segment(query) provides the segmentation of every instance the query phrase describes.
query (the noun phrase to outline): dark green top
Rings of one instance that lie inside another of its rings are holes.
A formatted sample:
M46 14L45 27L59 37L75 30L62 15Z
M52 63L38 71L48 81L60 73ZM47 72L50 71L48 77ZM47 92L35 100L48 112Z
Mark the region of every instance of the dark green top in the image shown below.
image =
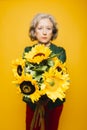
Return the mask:
M58 54L58 53L62 54L57 57L64 63L66 60L66 53L64 48L62 47L57 46L51 43L50 48L53 52L53 53ZM63 102L65 102L65 97L62 102L59 98L58 99L57 98L55 102L54 102L51 100L50 99L47 105L49 109L51 109L64 103ZM35 109L36 105L36 104L31 102L27 97L23 97L23 101L24 101L29 104L29 106L33 109ZM24 51L25 52L29 52L31 50L32 46L28 46L30 47L26 47Z

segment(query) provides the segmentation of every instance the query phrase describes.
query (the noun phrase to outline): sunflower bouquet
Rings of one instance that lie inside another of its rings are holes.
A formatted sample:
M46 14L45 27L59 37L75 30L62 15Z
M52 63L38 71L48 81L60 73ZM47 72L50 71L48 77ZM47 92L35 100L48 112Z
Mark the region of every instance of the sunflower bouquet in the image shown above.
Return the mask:
M29 52L25 52L23 56L23 57L16 59L12 64L12 68L15 80L13 81L17 86L23 95L23 97L30 99L32 102L33 103L38 102L42 96L46 95L46 96L54 102L58 97L61 101L62 100L64 99L66 95L65 94L66 91L69 87L69 75L67 71L66 64L67 63L63 63L58 59L58 55L60 55L60 53L58 54L54 54L51 49L42 44L38 44L34 46L33 46L31 50Z

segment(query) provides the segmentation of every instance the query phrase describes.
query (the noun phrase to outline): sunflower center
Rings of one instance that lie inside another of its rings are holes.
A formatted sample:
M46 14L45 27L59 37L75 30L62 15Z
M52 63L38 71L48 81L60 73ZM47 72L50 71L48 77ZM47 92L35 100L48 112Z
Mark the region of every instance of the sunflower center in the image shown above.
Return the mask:
M50 81L49 83L52 87L53 85L54 87L55 83L54 81Z
M21 65L18 65L17 69L17 73L19 74L20 77L22 74L22 70L23 70Z
M33 59L34 58L38 56L45 56L45 54L43 53L39 53L35 55L34 55Z
M62 70L61 67L58 66L57 69L59 72Z
M33 93L34 93L35 89L34 85L31 85L33 84L29 81L23 81L20 85L21 92L27 95L29 95Z

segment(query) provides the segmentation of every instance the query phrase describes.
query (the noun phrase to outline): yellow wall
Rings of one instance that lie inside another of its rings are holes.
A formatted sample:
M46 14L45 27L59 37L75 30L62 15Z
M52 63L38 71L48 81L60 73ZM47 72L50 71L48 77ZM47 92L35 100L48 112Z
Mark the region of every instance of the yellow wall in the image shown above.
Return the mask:
M19 1L13 0L14 1L6 0L0 0L0 130L25 130L25 103L21 101L21 96L17 91L16 87L12 84L13 77L11 67L11 62L14 58L15 59L21 55L23 51L24 47L31 44L30 40L28 37L28 30L30 22L34 15L40 12L50 13L50 14L54 15L59 24L59 35L58 39L54 41L55 44L63 46L66 50L67 56L67 61L68 69L70 74L71 82L70 88L67 92L67 99L61 116L59 130L87 130L86 120L87 116L87 99L86 95L87 87L86 77L87 71L86 73L87 61L87 56L86 52L87 46L86 40L87 24L86 14L87 10L87 4L86 0L73 0L69 1L65 0L31 0L17 0Z

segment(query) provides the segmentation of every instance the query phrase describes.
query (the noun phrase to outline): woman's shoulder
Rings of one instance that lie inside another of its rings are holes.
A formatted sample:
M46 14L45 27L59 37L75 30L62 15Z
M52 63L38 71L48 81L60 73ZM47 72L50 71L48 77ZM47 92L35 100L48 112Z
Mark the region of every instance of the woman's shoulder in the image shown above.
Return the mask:
M23 51L22 57L24 58L26 52L27 54L30 50L31 52L32 46L26 46Z
M56 44L51 43L51 44L50 48L56 52L57 50L57 52L60 51L58 52L65 51L65 49L63 47L55 45Z
M31 50L32 46L27 46L24 48L24 52L29 52Z
M57 54L59 53L61 54L57 57L63 62L67 61L66 60L66 52L64 48L60 46L58 46L54 44L51 43L50 48L53 52L53 53Z
M34 44L30 46L26 46L24 49L24 52L28 52L31 51L32 47L33 47L37 44Z

